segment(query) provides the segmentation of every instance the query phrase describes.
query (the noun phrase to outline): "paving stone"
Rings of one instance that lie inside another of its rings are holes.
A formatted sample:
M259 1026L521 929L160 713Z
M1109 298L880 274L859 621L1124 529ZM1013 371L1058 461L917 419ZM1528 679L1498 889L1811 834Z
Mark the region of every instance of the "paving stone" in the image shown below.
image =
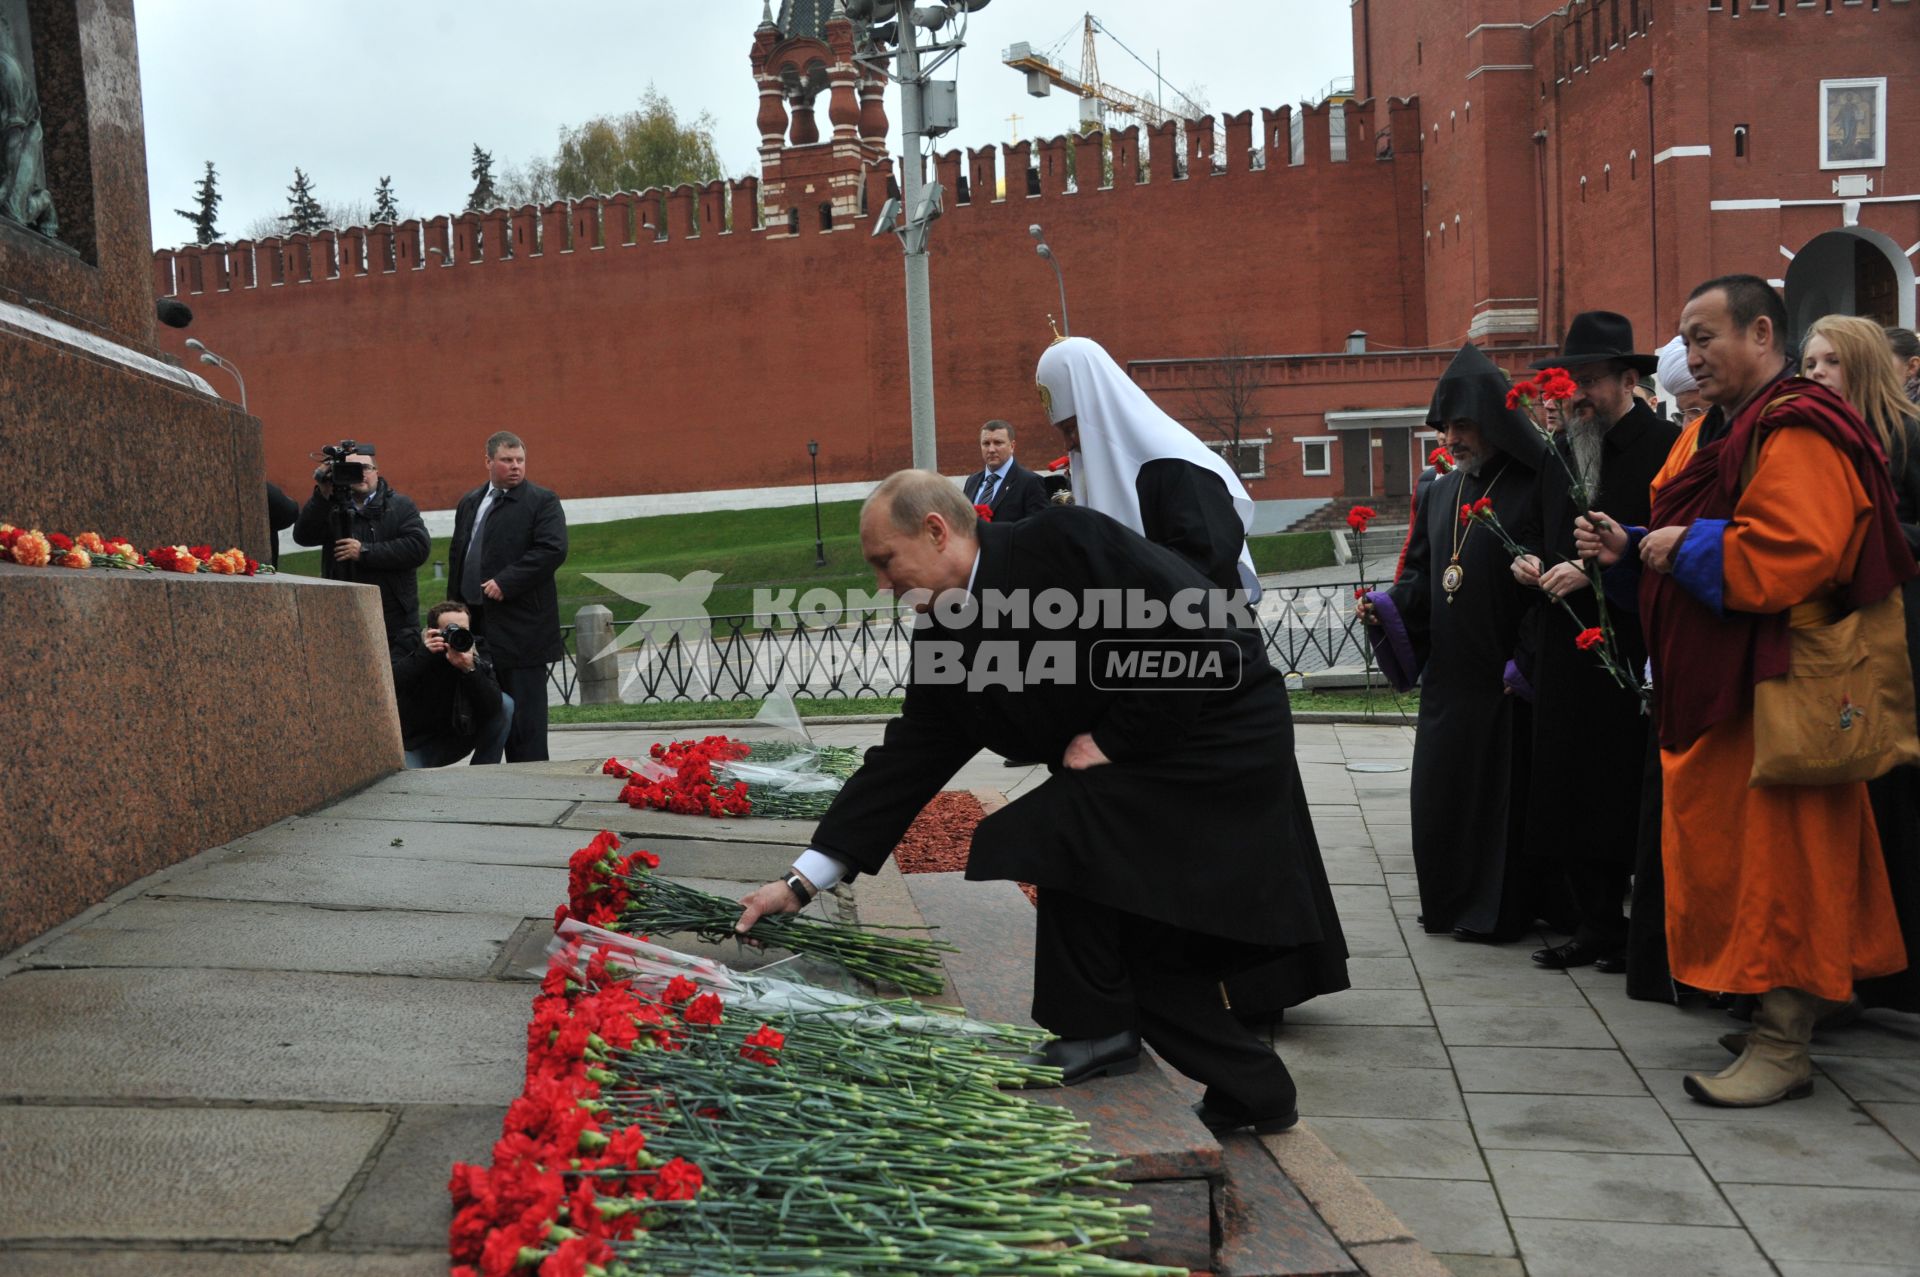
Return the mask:
M1769 1272L1769 1263L1746 1232L1737 1228L1533 1219L1513 1219L1511 1223L1529 1277L1647 1277L1651 1274L1683 1274L1687 1277L1752 1277Z
M1888 1057L1907 1060L1920 1060L1920 1017L1883 1011L1871 1011L1853 1023L1839 1028L1823 1031L1816 1037L1816 1047L1820 1054L1841 1057Z
M1432 1006L1434 1020L1443 1040L1451 1047L1480 1045L1534 1047L1611 1048L1615 1043L1606 1026L1589 1007L1533 1007L1520 1014L1510 1007L1437 1005Z
M1448 1068L1448 1056L1437 1032L1430 1028L1379 1026L1296 1024L1290 1017L1275 1034L1275 1045L1290 1068L1294 1066L1336 1068L1363 1065L1403 1068Z
M1419 989L1419 978L1411 959L1403 957L1379 957L1357 958L1349 957L1347 964L1347 973L1354 989Z
M1419 897L1419 887L1417 876L1409 872L1385 873L1386 884L1390 893L1397 897Z
M1563 973L1541 970L1528 963L1523 967L1513 966L1493 971L1453 971L1423 972L1423 986L1428 1002L1435 1006L1478 1006L1512 1008L1554 1007L1588 1007L1587 999L1578 986ZM1530 1016L1510 1018L1531 1020Z
M1486 1157L1508 1216L1619 1222L1739 1226L1739 1221L1702 1167L1690 1156L1489 1150Z
M1449 1050L1462 1090L1476 1092L1564 1095L1614 1095L1637 1096L1646 1094L1646 1087L1621 1053L1613 1050L1566 1048L1456 1047Z
M1708 1171L1721 1183L1795 1184L1861 1188L1920 1189L1920 1162L1883 1128L1863 1118L1858 1124L1740 1123L1709 1121L1679 1123L1682 1133Z
M1842 1264L1798 1262L1785 1262L1774 1265L1780 1277L1920 1277L1920 1265L1903 1266Z
M454 1161L487 1165L493 1143L500 1137L505 1106L415 1106L401 1110L397 1127L380 1151L371 1172L350 1205L344 1222L332 1233L328 1244L349 1249L445 1246L452 1211L445 1180Z
M531 1006L525 985L368 976L266 972L209 973L168 968L22 972L0 982L0 1097L175 1098L358 1103L506 1103L519 1093L524 1077L524 1030Z
M1449 1277L1449 1271L1427 1248L1415 1240L1360 1245L1352 1248L1351 1255L1368 1277Z
M1281 1274L1343 1274L1359 1270L1254 1134L1242 1132L1221 1139L1224 1178L1215 1201L1220 1233L1214 1264L1223 1277Z
M719 819L675 814L648 809L637 809L616 801L582 803L556 822L563 827L595 831L606 829L625 834L630 831L648 847L655 839L687 839L705 841L758 842L805 848L819 822L813 821L754 818Z
M557 904L565 899L567 869L493 866L483 873L455 873L442 862L368 857L336 857L276 851L207 864L173 876L156 890L155 897L269 901L346 908L412 910L525 916L529 905Z
M1476 1135L1484 1148L1641 1153L1687 1153L1687 1146L1658 1104L1652 1098L1580 1096L1501 1095L1473 1093L1465 1097Z
M1294 1063L1289 1067L1298 1088L1300 1112L1309 1116L1394 1117L1465 1119L1467 1115L1452 1073L1446 1069L1381 1067L1350 1064L1335 1066L1302 1066Z
M1446 1268L1451 1277L1528 1277L1524 1264L1516 1258L1453 1254L1437 1252L1436 1257Z
M1337 910L1343 922L1370 914L1382 920L1391 915L1391 898L1384 887L1379 883L1377 870L1373 879L1364 882L1336 883L1331 886L1331 893Z
M1860 1124L1869 1120L1844 1092L1823 1078L1816 1078L1811 1097L1757 1108L1722 1108L1695 1101L1684 1089L1685 1070L1642 1069L1641 1075L1650 1091L1676 1122L1713 1122L1752 1125L1796 1124L1824 1129ZM1723 1054L1721 1068L1733 1058Z
M444 1240L435 1250L406 1254L290 1253L224 1253L203 1249L161 1251L54 1249L0 1251L0 1277L160 1277L445 1277L448 1265Z
M396 910L348 910L270 903L171 898L130 900L32 954L29 965L49 967L182 967L365 973L482 979L521 919L503 914L412 912Z
M1340 1024L1372 1026L1425 1026L1432 1023L1424 996L1417 990L1372 990L1350 989L1340 993L1315 999L1287 1011L1287 1021L1303 1025Z
M390 1120L388 1113L14 1105L0 1107L0 1148L5 1148L5 1174L0 1175L0 1238L98 1241L216 1239L291 1242L316 1229L386 1131Z
M1409 948L1401 935L1399 926L1386 920L1376 920L1371 917L1365 917L1349 922L1343 919L1343 929L1350 957L1406 957Z
M382 793L365 791L326 807L327 814L334 819L432 821L473 824L552 826L580 805L568 800L495 797L440 797L411 793Z
M435 798L488 798L539 799L569 802L614 800L624 782L596 771L589 775L576 768L572 774L556 774L537 764L505 764L482 768L467 765L405 770L389 775L360 792L369 795L404 794Z
M329 858L368 856L403 859L564 868L572 852L589 841L579 831L555 828L406 820L378 821L333 818L327 811L316 815L291 818L238 839L228 846L241 853L285 853L310 857L320 850Z
M1452 1120L1318 1117L1312 1120L1313 1131L1360 1177L1405 1177L1451 1179L1487 1179L1487 1173L1468 1123Z
M1476 1254L1499 1257L1518 1254L1493 1186L1486 1181L1374 1177L1363 1180L1426 1247L1436 1252Z
M1879 1189L1812 1187L1748 1184L1726 1184L1725 1195L1769 1256L1776 1260L1855 1265L1901 1266L1920 1256L1920 1193Z
M1258 1137L1288 1178L1345 1245L1407 1239L1410 1234L1406 1227L1313 1131L1311 1120L1304 1120L1286 1132Z
M1891 1059L1825 1056L1815 1047L1814 1062L1828 1078L1856 1101L1920 1102L1920 1059Z
M1863 1106L1867 1112L1883 1125L1911 1153L1920 1155L1920 1104L1870 1103Z

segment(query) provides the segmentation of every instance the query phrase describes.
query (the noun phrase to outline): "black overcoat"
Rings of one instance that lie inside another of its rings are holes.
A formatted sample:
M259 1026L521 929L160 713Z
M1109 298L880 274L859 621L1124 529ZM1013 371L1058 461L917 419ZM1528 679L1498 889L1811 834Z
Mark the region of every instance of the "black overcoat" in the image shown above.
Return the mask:
M1637 696L1617 683L1594 654L1576 647L1577 634L1600 624L1597 602L1590 588L1566 596L1575 615L1541 595L1531 674L1533 690L1533 771L1529 794L1528 843L1530 850L1556 860L1631 866L1634 862L1649 717L1642 713ZM1627 527L1646 527L1650 516L1650 486L1678 436L1678 430L1639 402L1604 434L1596 507ZM1579 562L1574 543L1574 519L1587 512L1574 508L1568 467L1550 457L1540 466L1541 543L1534 546L1545 568L1561 562ZM1610 599L1608 612L1623 664L1638 680L1645 666L1647 650L1633 599ZM1556 451L1570 463L1564 433L1556 439Z
M810 845L861 871L877 871L921 808L981 748L1014 757L1059 759L1074 736L1087 731L1113 762L1081 771L1056 770L1044 784L981 821L975 832L966 876L975 880L1014 880L1060 890L1183 929L1263 947L1307 945L1323 939L1313 893L1290 817L1301 801L1293 764L1291 720L1283 680L1267 662L1259 636L1250 629L1160 630L1156 636L1205 637L1234 645L1244 665L1241 683L1230 691L1115 691L1096 688L1088 676L1095 645L1104 639L1144 637L1142 630L1016 628L944 624L928 615L913 637L915 667L903 707L820 824ZM1166 603L1181 591L1212 588L1189 564L1103 515L1083 508L1055 507L1016 524L982 524L974 592L1126 590ZM1008 650L988 645L1010 642L1022 661L1041 640L1074 643L1076 678L1012 688L932 681L930 644L956 644L963 664L978 673Z
M475 514L487 490L486 484L464 496L458 504L449 550L448 598L468 605L476 632L484 636L495 668L510 669L544 665L564 657L555 574L568 555L567 525L560 501L552 491L525 481L517 487L503 490L488 513L484 529L481 580L495 580L505 597L499 601L461 598L460 587Z
M1540 503L1536 475L1530 467L1496 452L1477 477L1460 470L1439 477L1420 497L1399 577L1388 592L1407 627L1420 667L1421 694L1411 779L1412 843L1425 928L1434 933L1461 927L1483 933L1505 933L1529 920L1520 877L1511 872L1509 846L1517 851L1523 827L1529 716L1524 702L1504 692L1504 671L1519 647L1522 621L1534 601L1511 575L1511 557L1490 526L1461 526L1461 507L1487 495L1508 532L1523 545L1537 542ZM1443 578L1457 545L1462 579L1450 602Z

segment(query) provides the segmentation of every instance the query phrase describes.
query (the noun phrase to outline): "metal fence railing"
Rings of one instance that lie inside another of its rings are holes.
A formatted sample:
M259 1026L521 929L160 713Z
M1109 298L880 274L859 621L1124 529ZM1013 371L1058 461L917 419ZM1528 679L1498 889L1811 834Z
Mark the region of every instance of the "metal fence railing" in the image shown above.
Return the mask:
M904 610L872 611L831 625L809 626L797 620L765 625L750 615L616 622L619 701L631 703L730 701L762 697L779 687L799 698L838 699L897 696L905 692L911 663L912 614ZM1302 674L1362 666L1367 641L1353 609L1357 581L1306 586L1270 587L1255 610L1270 661L1285 674ZM549 684L554 703L578 704L581 661L574 625L562 626L568 655L549 666Z

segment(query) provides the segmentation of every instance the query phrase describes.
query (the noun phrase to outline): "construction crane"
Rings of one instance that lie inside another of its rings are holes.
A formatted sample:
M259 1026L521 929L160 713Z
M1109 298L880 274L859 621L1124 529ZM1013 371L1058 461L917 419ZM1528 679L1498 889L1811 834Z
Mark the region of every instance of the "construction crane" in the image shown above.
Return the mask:
M1137 60L1141 60L1090 12L1084 15L1081 71L1077 80L1028 43L1016 43L1003 51L1003 63L1025 74L1030 96L1047 97L1055 85L1079 97L1081 123L1105 129L1108 113L1124 114L1152 126L1171 118L1197 117L1206 113L1203 108L1175 90L1175 94L1185 109L1170 109L1157 100L1125 91L1103 81L1099 68L1095 40L1096 31L1107 36Z

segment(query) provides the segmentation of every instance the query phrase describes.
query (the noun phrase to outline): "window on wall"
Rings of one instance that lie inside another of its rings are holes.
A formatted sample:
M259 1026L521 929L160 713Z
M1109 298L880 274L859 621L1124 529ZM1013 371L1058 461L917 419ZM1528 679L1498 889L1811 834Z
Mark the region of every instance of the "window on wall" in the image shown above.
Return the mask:
M1222 440L1205 440L1207 446L1222 456L1241 478L1263 478L1266 474L1266 449L1271 440L1271 434L1262 438L1243 437L1237 444Z
M1302 475L1309 477L1319 477L1330 476L1332 471L1331 451L1336 439L1330 436L1322 437L1302 438L1298 440L1302 449Z

